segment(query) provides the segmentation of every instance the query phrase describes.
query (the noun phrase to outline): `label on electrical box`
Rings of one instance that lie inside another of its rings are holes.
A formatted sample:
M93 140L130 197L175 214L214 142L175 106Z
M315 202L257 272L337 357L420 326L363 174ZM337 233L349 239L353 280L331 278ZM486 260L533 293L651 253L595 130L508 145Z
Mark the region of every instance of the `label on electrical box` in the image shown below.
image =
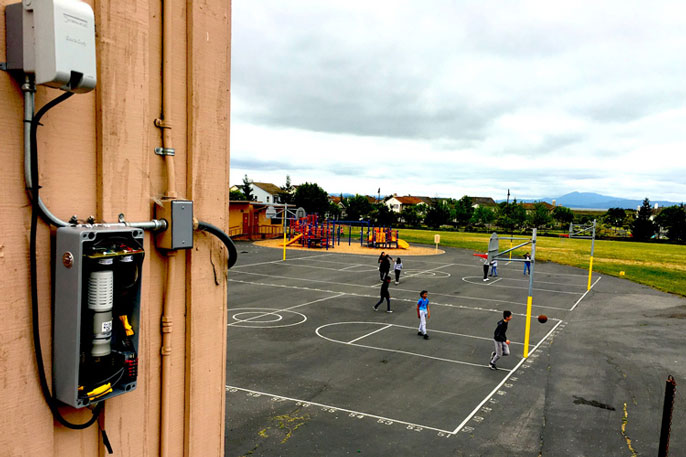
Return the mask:
M109 320L111 321L106 321L102 323L102 333L109 333L112 331L113 327L113 321Z

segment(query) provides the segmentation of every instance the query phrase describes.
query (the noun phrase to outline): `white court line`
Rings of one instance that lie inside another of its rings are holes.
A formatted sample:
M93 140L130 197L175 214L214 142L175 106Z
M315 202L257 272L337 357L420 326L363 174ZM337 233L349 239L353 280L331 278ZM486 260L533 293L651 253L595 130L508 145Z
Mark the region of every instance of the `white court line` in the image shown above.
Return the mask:
M493 338L470 335L454 332L432 329L431 332L457 336L488 341L492 343ZM340 322L337 322L325 324L317 328L317 330L322 328L336 325L355 324L365 324L382 325L377 322L371 321L344 321ZM397 324L388 324L381 330L391 327L396 327L416 330L418 326L409 326ZM357 340L357 339L350 342L347 342L326 337L318 333L319 336L330 341L345 344L349 344ZM523 343L511 341L510 344L523 346Z
M536 273L543 275L556 276L571 276L583 278L587 276L585 273L558 273L548 272L539 268L542 268L537 266ZM352 254L329 252L331 253L312 256L309 257L331 256L335 255L346 256L355 256L359 259L359 254ZM448 265L447 264L436 262L432 262L423 258L416 261L428 264ZM466 267L475 268L475 264L452 263L449 265ZM317 260L321 262L337 263L339 262L328 260ZM294 259L288 259L291 260L299 260L308 258L308 255ZM364 256L368 256L372 259L376 254L361 254ZM507 260L509 261L503 265L508 265L512 263L519 263ZM415 256L414 256L407 257L414 260Z
M338 285L367 288L371 286L338 282L324 280L320 280L305 278L292 277L259 273L239 271L231 271L234 273L236 273L249 275L270 278L286 279L288 280L321 283ZM306 290L309 288L301 288Z
M329 293L336 293L356 297L371 298L375 300L378 299L378 295L374 295L336 291L325 289L313 288L279 284L273 284L261 282L249 281L228 278L228 282L235 282L245 284L281 288ZM501 314L503 309L488 308L436 302L432 302L431 305L474 311L482 311ZM407 302L416 304L417 299L393 298L393 300ZM565 311L570 311L565 308L558 308L542 305L536 305L537 307L555 309ZM505 302L513 305L522 306L526 306L526 303L510 302ZM513 312L513 315L522 316L526 317L526 314ZM438 295L453 297L445 294L433 294ZM558 320L560 319L549 317L552 320ZM332 284L342 284L340 283L329 283ZM490 300L494 302L499 300ZM268 275L259 275L262 276L270 276ZM367 287L365 286L357 286L360 287ZM462 297L454 297L457 298L464 298Z
M601 276L597 278L597 279L591 286L591 288L586 291L577 301L570 310L572 312L583 299L587 294L597 283L602 277L603 276Z
M538 284L548 284L555 285L563 287L568 287L577 288L583 285L581 284L575 284L563 283L548 281L541 281L537 279L535 279L535 283ZM524 282L528 283L530 281L527 279L522 279L505 277L499 276L499 278L504 279L510 281Z
M353 346L362 347L364 348L378 350L388 352L417 356L430 359L435 360L457 364L471 366L481 368L489 368L488 365L474 363L456 360L449 359L421 354L407 351L390 349L360 344L350 344ZM498 369L504 371L508 371L510 370L504 369Z
M238 387L226 385L226 390L234 389L249 393L263 395L269 397L281 399L303 404L303 406L308 405L313 405L322 408L331 409L351 414L360 415L371 418L400 424L444 433L450 435L455 434L450 431L428 426L390 418L353 410L338 407L330 405L287 397Z
M362 336L348 342L345 344L351 344L356 342L371 335L384 330L392 326L393 325L389 324L384 327L378 329Z
M493 281L488 283L487 286L490 286L496 283L501 280L502 280L502 278L498 278L494 280Z
M456 428L451 434L455 434L459 432L472 418L481 408L502 386L521 366L527 359L522 358L519 362L504 378L477 406ZM534 348L530 351L529 356L535 352L538 348L552 333L561 323L563 321L558 321L554 327L549 331L543 339L539 341Z
M351 265L350 265L340 269L339 271L346 271L352 268L360 267L361 266L371 268L370 266L361 264L353 264ZM338 263L336 262L326 262L329 263ZM377 270L373 270L371 271L375 271Z
M372 322L344 322L340 323L332 323L323 325L317 328L315 332L319 337L332 342L381 351L410 355L435 360L457 364L472 366L480 368L489 368L488 365L473 363L459 360L455 360L418 353L413 352L367 345L331 339L321 334L319 329L334 325L339 325L347 323L360 323L367 324ZM504 371L510 371L506 369L501 369ZM449 332L441 332L445 334Z
M416 276L437 270L444 267L453 266L454 264L450 263L452 264L443 264L437 267L425 270L420 270L419 272L412 274L405 275L403 276L407 278ZM447 274L451 275L448 273L447 273Z
M280 259L278 260L261 262L250 264L240 265L234 265L232 268L233 272L237 268L256 266L262 265L271 264L283 263L285 261ZM286 262L290 260L297 260L310 258L314 258L329 255L327 254L317 254L319 255L308 256L304 256L290 259L286 259Z
M546 291L555 293L575 295L581 295L581 292L574 292L553 290L549 289L537 288L533 288L534 291ZM476 282L470 281L467 279L476 278L481 278L477 276L468 276L461 279L470 284L478 285L482 285L483 281L481 282ZM526 287L510 286L499 285L494 287L502 288L506 288L522 290L526 290Z
M307 268L321 270L340 271L344 271L348 268L350 268L350 266L342 268L334 268L326 267L318 265L302 265L293 263L288 265L291 267ZM362 273L366 272L377 271L378 270L374 270L370 269L365 271L359 271ZM367 267L370 268L372 267Z
M327 300L340 297L346 294L340 293L337 295L331 296L319 299L302 304L297 305L290 307L263 313L263 314L255 316L251 318L238 321L233 323L227 324L227 326L231 326L244 323L250 321L264 317L268 315L275 314L280 312L293 310L293 309L308 305Z
M380 283L378 282L372 285L365 285L350 283L338 282L305 278L283 276L243 271L235 271L232 269L231 273L236 273L262 277L284 279L308 282L322 283L336 285L347 286L366 289L379 287ZM523 303L493 298L488 298L465 296L461 296L431 292L432 295L459 298L467 300L477 300L517 305L521 305ZM414 289L406 289L398 287L394 287L393 290L417 294L418 291ZM560 308L548 307L552 309L558 309L568 311L568 308ZM299 289L308 290L308 288L301 287ZM257 284L264 284L262 283L254 283ZM355 295L354 293L350 295Z

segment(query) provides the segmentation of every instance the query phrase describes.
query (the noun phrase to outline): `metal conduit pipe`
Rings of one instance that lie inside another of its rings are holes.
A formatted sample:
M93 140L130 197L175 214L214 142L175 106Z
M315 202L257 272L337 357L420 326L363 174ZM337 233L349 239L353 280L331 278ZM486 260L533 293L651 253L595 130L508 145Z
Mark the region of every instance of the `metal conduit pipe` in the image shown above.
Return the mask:
M24 175L27 192L31 193L32 186L31 169L31 121L33 120L35 108L35 85L33 79L30 75L25 75L25 81L21 87L24 94ZM103 224L109 226L128 226L150 231L162 231L167 229L168 225L167 221L154 219L150 221L134 222L125 222L113 224ZM62 220L53 214L46 206L39 194L38 203L38 207L39 213L46 222L56 227L65 227L71 225L75 225Z
M164 156L167 178L167 187L164 197L172 200L177 197L175 186L174 151L171 132L172 122L171 102L172 98L172 38L173 34L172 19L172 0L162 0L162 82L161 119L156 119L154 124L162 130L162 152ZM174 283L176 255L175 251L168 251L166 262L167 277L162 307L161 328L162 338L161 357L160 402L160 456L165 457L169 455L169 438L170 432L169 409L170 383L171 379L172 329L173 322L171 317L172 297L171 291Z

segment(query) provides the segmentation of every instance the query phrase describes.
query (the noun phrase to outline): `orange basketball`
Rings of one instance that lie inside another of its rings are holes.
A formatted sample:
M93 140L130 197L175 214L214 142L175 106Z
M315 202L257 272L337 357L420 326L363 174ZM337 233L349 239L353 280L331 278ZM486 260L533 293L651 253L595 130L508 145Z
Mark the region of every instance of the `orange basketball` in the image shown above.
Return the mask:
M538 320L540 323L544 323L547 322L548 319L546 315L541 314L541 315L538 316Z

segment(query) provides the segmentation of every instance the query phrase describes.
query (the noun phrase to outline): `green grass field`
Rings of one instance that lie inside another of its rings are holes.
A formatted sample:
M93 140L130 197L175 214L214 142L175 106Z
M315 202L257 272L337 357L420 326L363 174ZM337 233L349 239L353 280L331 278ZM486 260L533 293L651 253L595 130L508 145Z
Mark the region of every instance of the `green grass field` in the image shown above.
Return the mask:
M599 273L620 277L620 270L625 272L625 278L638 283L644 284L665 292L686 296L686 245L676 245L596 240L595 247L593 270ZM536 260L547 261L578 267L588 270L591 240L570 239L549 237L537 237ZM410 243L433 244L435 232L441 234L441 245L469 249L481 253L486 252L490 234L458 232L436 232L428 230L400 229L399 237ZM513 252L513 256L521 257L526 252L530 252L530 245ZM509 241L501 241L501 250L509 248Z

